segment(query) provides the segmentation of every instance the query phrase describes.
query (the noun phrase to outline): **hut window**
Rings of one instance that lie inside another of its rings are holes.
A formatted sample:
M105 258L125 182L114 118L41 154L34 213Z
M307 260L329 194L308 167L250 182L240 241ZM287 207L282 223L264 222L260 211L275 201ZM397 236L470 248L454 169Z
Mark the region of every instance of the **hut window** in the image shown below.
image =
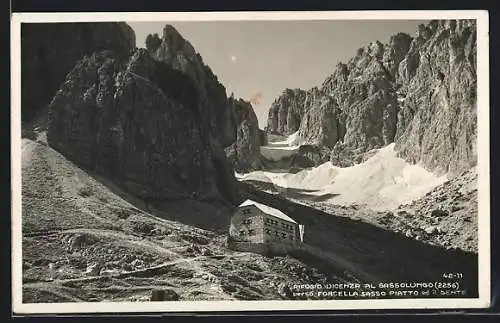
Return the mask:
M250 235L254 235L255 234L255 230L251 229L249 230L248 231L249 236Z
M246 232L244 230L240 230L240 235L242 236L246 235Z

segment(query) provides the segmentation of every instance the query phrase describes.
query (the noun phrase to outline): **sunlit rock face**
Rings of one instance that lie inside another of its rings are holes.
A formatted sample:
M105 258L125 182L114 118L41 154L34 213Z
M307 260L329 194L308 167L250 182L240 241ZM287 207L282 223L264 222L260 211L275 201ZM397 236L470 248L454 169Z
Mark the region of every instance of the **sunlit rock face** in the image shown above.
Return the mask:
M448 172L455 174L469 169L476 164L477 117L476 27L473 20L432 21L428 26L421 27L422 31L412 42L408 57L414 57L414 64L411 69L412 78L401 86L402 100L398 117L396 147L401 157L415 163L420 162L428 168L443 173ZM404 64L399 69L404 71Z
M308 144L328 147L332 152L331 162L342 167L363 161L366 152L395 142L399 156L413 163L418 163L435 172L455 174L467 170L476 164L476 26L473 20L432 21L425 25L420 25L413 37L403 33L393 35L387 44L375 41L358 50L352 58L345 63L339 63L334 71L319 87L307 91L299 89L285 90L270 108L267 129L269 133L288 135L298 130L302 139Z
M305 102L306 96L306 91L299 89L285 89L281 96L276 99L269 109L267 131L270 133L277 133L286 135L290 135L298 130L303 116L306 110Z

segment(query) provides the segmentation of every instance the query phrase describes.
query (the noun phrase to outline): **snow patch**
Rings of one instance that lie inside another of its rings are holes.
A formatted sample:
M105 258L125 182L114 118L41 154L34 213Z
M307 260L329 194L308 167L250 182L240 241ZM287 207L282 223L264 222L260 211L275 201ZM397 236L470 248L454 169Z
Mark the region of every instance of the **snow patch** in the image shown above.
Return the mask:
M289 146L299 146L305 144L305 140L299 135L299 131L296 131L296 132L290 135L285 141Z
M376 151L374 155L363 163L351 167L343 168L337 167L328 162L313 168L303 170L295 174L285 173L275 173L263 171L257 171L238 176L240 180L251 180L269 182L281 187L309 190L303 193L319 197L328 194L334 196L324 200L324 202L341 205L361 204L376 210L385 210L394 209L402 204L410 202L421 197L434 188L448 180L446 175L438 177L418 165L413 165L397 157L393 143Z
M295 154L297 152L298 148L275 148L266 146L262 146L260 149L261 155L265 158L269 160L276 161L278 161L284 158L288 158Z
M268 145L260 147L260 151L262 156L269 160L278 161L284 158L288 158L295 154L299 150L300 145L304 144L304 140L300 137L298 131L287 137L273 135L273 141L270 141Z
M263 204L257 202L249 199L248 199L239 205L241 207L252 205L253 205L260 209L263 212L274 216L290 222L296 223L296 221L289 217L284 213L279 210Z

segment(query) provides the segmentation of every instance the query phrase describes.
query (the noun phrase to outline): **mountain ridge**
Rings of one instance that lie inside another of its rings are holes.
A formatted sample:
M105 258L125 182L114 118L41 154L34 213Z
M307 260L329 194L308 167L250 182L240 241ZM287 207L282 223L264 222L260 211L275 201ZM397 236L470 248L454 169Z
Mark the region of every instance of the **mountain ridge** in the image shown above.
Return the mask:
M107 49L82 57L72 69L50 103L47 131L48 144L79 165L108 177L132 193L146 200L159 200L185 198L208 200L224 200L234 204L239 201L233 167L226 157L224 147L236 140L237 125L223 87L201 58L177 32L173 27L166 27L157 54L148 49ZM166 54L175 51L175 60ZM220 132L220 124L228 126Z
M29 122L43 106L47 106L59 87L64 81L66 74L73 68L77 61L90 54L103 49L111 49L126 55L135 48L135 33L129 25L123 22L104 22L100 23L23 23L21 27L21 80L22 84L21 89L22 118L23 122Z
M311 145L327 147L331 150L330 162L340 166L360 163L365 152L395 142L399 156L413 163L418 163L439 174L448 173L455 175L476 165L475 147L476 127L475 109L476 101L476 26L474 20L432 20L427 25L419 24L415 37L400 32L392 36L387 44L376 41L359 49L347 63L338 63L336 69L320 86L309 90L285 89L269 109L267 132L288 135L296 131ZM442 127L451 130L447 135L442 132Z

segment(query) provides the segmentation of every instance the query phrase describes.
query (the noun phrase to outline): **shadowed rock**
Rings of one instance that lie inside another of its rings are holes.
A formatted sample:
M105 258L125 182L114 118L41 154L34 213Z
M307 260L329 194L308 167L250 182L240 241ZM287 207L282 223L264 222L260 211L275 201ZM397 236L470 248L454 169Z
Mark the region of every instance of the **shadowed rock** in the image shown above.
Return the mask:
M334 71L323 83L321 87L306 91L299 89L287 90L270 106L267 132L288 135L299 129L301 138L307 143L332 148L331 162L342 167L349 166L362 162L367 151L395 142L399 156L412 163L420 163L429 170L441 173L458 174L476 165L476 112L476 26L473 20L432 21L418 26L415 38L401 32L393 36L386 45L376 41L362 48L346 63L339 63Z
M163 200L184 198L205 199L223 199L233 202L239 200L232 187L236 182L232 168L225 155L217 132L213 130L205 117L208 112L210 99L202 95L188 75L153 57L145 49L138 49L130 58L123 60L122 56L112 51L103 51L84 58L73 69L51 103L47 142L79 165L106 176L133 194L147 200Z
M115 22L91 23L75 23L24 23L21 27L21 72L22 76L21 95L22 115L23 121L29 121L43 106L48 105L58 89L64 81L65 77L72 69L78 60L97 51L108 49L127 56L135 47L135 34L128 24Z

